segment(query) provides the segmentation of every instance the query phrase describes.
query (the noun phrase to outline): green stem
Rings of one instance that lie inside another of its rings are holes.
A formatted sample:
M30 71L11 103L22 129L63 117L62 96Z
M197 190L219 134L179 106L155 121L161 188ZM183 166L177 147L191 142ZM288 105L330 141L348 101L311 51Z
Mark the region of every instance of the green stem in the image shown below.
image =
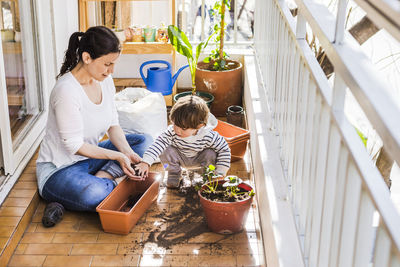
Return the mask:
M225 25L224 21L225 13L225 2L226 1L222 0L221 7L221 21L220 36L220 40L219 57L220 62L223 58L224 39L224 29Z
M191 72L192 86L192 95L195 95L196 93L195 76L196 72L197 62L196 60L193 60L189 66Z

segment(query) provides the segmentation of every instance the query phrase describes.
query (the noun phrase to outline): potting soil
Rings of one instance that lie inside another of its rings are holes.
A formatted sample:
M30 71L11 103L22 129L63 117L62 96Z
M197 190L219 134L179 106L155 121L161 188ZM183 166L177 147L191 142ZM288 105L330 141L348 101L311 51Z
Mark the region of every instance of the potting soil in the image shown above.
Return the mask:
M168 225L166 229L160 232L158 229L151 232L147 239L142 242L143 245L148 242L156 243L158 247L162 247L167 249L176 244L186 243L190 239L210 231L207 226L207 224L199 199L197 191L194 185L189 181L184 179L184 182L180 189L174 192L177 196L185 198L180 207L176 212L168 213L164 210L155 217L162 219L166 225ZM226 236L221 236L221 240L226 238Z
M137 193L139 194L134 194L130 195L127 201L122 207L120 210L120 211L125 212L127 212L131 210L131 209L141 197L144 194L142 193Z

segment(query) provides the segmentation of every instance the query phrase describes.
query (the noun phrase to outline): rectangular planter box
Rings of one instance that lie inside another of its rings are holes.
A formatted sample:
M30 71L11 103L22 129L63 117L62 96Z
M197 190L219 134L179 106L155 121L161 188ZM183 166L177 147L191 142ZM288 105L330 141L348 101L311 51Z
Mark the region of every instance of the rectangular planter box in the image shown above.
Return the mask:
M222 136L224 137L228 144L231 150L231 162L241 159L244 155L246 151L247 147L248 140L250 139L250 132L247 130L219 120L218 121L218 125L214 130L218 132Z
M128 178L124 180L97 206L96 210L99 214L102 226L105 232L120 234L128 234L133 227L150 206L157 198L159 191L158 173L150 172L149 177L142 181L135 181ZM125 207L131 195L142 194L133 207L127 210Z

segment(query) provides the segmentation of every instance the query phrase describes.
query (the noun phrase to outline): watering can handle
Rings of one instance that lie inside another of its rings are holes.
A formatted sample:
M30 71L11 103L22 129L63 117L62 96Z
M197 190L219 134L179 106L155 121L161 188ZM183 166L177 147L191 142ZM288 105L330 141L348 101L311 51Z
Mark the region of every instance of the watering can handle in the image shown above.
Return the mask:
M171 64L169 62L162 60L153 60L145 62L140 66L140 74L142 78L145 82L146 84L147 79L148 78L144 76L143 71L143 67L149 64L159 63L164 64L166 64L168 67L168 69L171 69Z

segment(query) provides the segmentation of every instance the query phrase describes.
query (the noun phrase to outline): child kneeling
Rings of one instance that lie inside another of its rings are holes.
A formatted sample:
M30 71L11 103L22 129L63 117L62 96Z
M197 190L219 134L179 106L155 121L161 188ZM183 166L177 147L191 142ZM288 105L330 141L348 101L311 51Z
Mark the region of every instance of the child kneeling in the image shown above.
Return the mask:
M178 188L181 180L181 166L190 168L197 167L204 167L212 164L216 166L216 172L224 176L230 167L230 160L231 158L230 149L224 138L217 132L213 130L217 125L219 121L211 114L207 105L204 100L196 96L191 95L180 98L171 109L170 116L170 120L173 124L168 126L167 130L161 134L143 155L143 161L135 166L140 175L146 177L150 167L159 156L164 167L168 172L167 187L172 188Z

